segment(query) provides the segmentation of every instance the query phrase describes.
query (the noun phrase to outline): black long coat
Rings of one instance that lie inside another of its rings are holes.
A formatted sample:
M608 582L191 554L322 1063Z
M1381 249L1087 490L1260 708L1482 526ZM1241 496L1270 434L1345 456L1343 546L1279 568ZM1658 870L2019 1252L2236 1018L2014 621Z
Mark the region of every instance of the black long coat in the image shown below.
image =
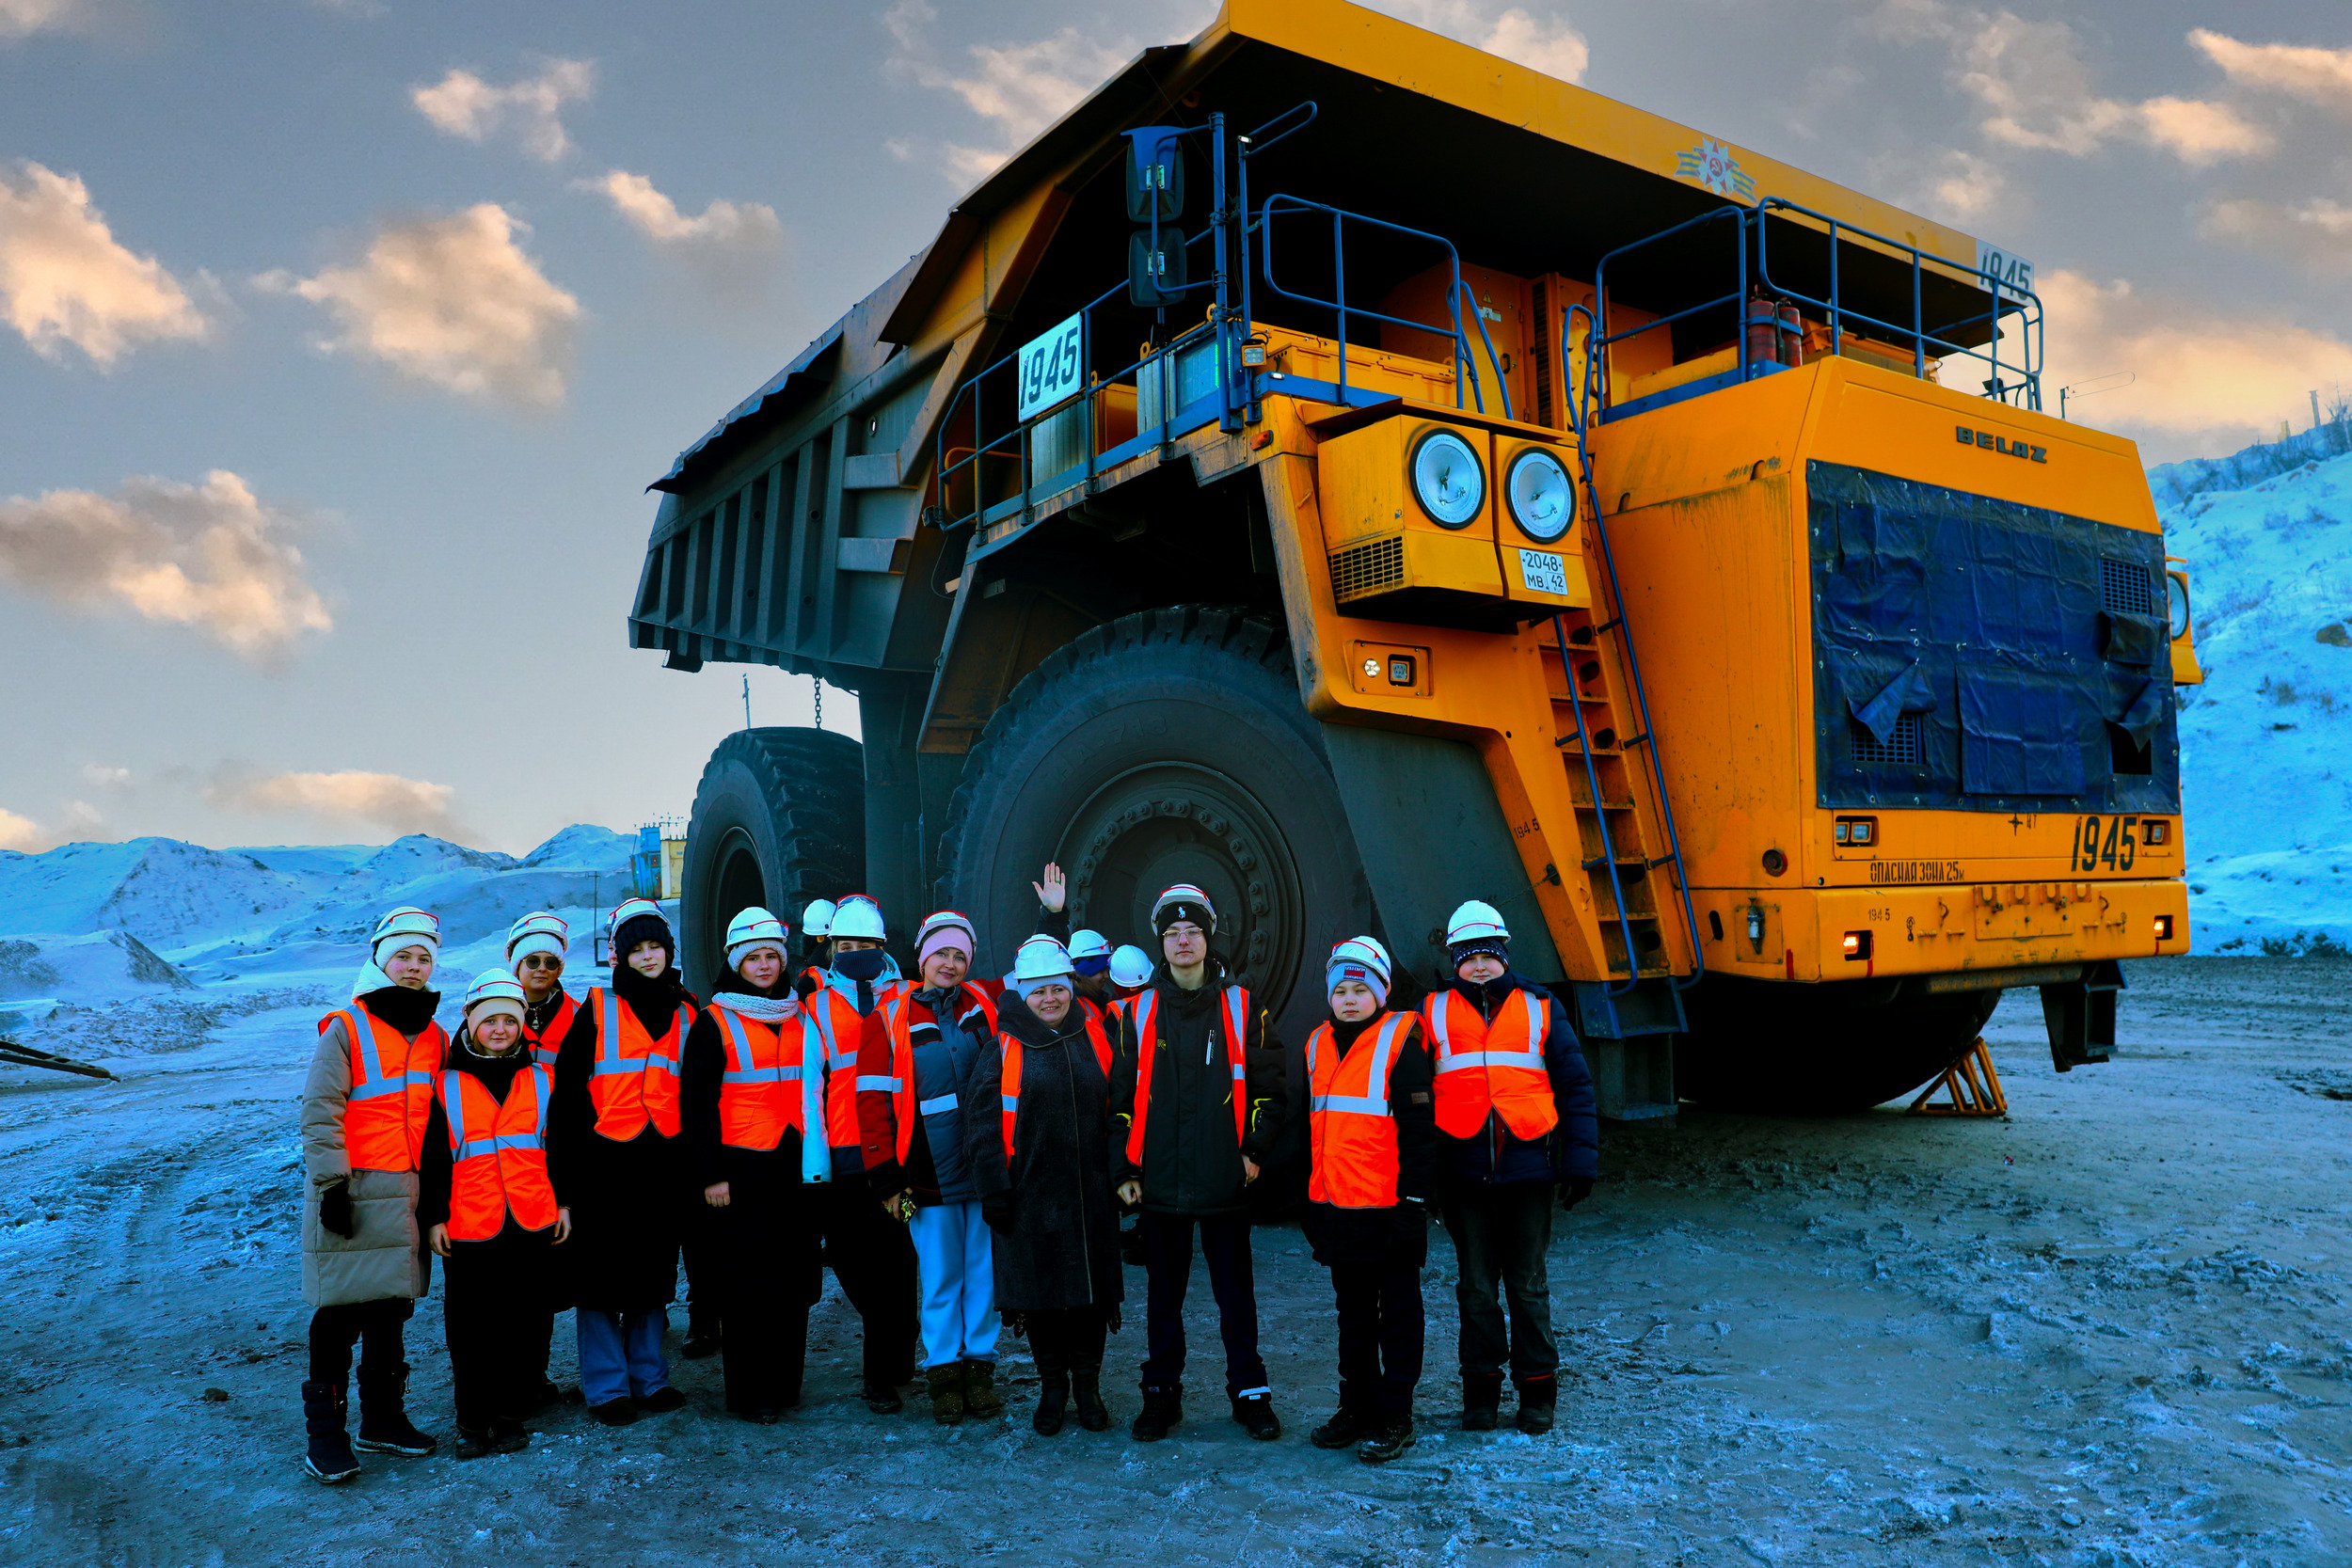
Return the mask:
M1023 1062L1014 1126L1014 1154L1009 1167L1002 1136L1003 1050L984 1050L963 1094L966 1148L981 1198L1009 1191L1014 1196L1014 1223L993 1238L997 1307L1006 1311L1041 1311L1089 1306L1111 1307L1124 1299L1115 1192L1117 1165L1107 1078L1074 1010L1059 1029L1039 1021L1018 996L1009 992L998 1005L999 1030L1022 1042Z
M628 1142L616 1142L597 1132L589 1083L599 1043L591 1009L582 1005L558 1051L548 1140L550 1176L573 1212L574 1235L561 1250L572 1301L581 1308L619 1313L647 1312L666 1307L675 1296L680 1243L691 1201L699 1199L680 1139L663 1136L650 1126ZM647 1025L657 1036L669 1027L676 999L689 994L672 985L657 990L626 982L620 1005L633 1007L628 990L644 990L658 1023Z

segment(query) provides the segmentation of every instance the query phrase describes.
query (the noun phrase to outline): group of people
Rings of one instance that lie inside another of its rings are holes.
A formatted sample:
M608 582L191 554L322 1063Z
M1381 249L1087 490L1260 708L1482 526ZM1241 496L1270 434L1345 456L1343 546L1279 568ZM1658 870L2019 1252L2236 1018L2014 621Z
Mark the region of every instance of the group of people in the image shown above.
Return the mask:
M809 1310L830 1265L862 1323L864 1402L893 1414L918 1371L938 1422L1001 1416L994 1369L1005 1326L1028 1338L1039 1377L1036 1431L1108 1428L1101 1369L1126 1298L1120 1220L1133 1212L1147 1282L1138 1441L1161 1439L1183 1419L1184 1308L1197 1243L1216 1305L1232 1418L1261 1441L1281 1435L1259 1338L1249 1200L1301 1117L1308 1135L1304 1233L1335 1291L1341 1402L1311 1441L1379 1463L1409 1449L1425 1327L1420 1279L1434 1206L1457 1253L1463 1427L1494 1430L1509 1371L1521 1432L1553 1426L1557 1370L1546 1263L1554 1202L1571 1209L1593 1190L1597 1153L1592 1085L1567 1015L1548 990L1510 971L1507 929L1491 905L1465 902L1448 923L1450 975L1415 1006L1378 940L1353 936L1332 948L1325 972L1328 1015L1303 1044L1304 1106L1293 1103L1291 1058L1263 1006L1216 956L1217 911L1197 885L1166 889L1151 912L1158 958L1067 927L1061 873L1045 868L1039 925L1003 977L976 976L977 931L952 910L923 920L902 975L871 897L809 905L798 964L787 923L762 907L735 915L706 999L683 986L675 937L658 905L632 898L611 912L612 980L576 999L561 987L569 931L554 913L527 914L509 930L505 963L473 978L453 1039L436 1023L438 921L415 907L384 915L348 1006L325 1017L303 1097L305 1296L314 1307L304 1401L310 1474L332 1483L358 1473L358 1450L421 1456L438 1446L407 1417L403 1329L439 1259L460 1459L527 1447L526 1418L564 1396L548 1374L555 1314L574 1310L581 1395L594 1418L614 1427L682 1407L663 1350L682 1248L696 1316L686 1352L721 1354L727 1411L770 1425L801 1401ZM356 1348L359 1420L353 1435L345 1409Z

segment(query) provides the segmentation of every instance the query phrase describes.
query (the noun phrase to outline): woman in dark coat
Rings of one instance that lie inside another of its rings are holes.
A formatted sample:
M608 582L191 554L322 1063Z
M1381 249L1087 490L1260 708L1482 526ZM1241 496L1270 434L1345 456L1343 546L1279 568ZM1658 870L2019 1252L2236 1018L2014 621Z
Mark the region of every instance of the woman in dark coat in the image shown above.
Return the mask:
M1117 1325L1124 1291L1114 1186L1116 1175L1107 1071L1110 1045L1099 1023L1087 1021L1074 1004L1073 964L1058 941L1041 935L1023 943L1012 975L1019 996L1008 995L998 1004L999 1050L983 1053L965 1092L963 1122L984 1217L994 1234L993 1262L998 1307L1023 1315L1041 1378L1041 1399L1032 1424L1043 1435L1058 1433L1074 1392L1080 1424L1090 1432L1106 1429L1111 1419L1099 1393L1105 1333ZM1003 1106L1009 1093L1014 1103L1009 1119Z
M763 907L740 911L727 929L728 970L716 980L708 1005L687 1036L681 1111L686 1151L703 1202L713 1217L711 1257L717 1278L726 1409L745 1420L772 1425L801 1400L809 1309L820 1295L821 1278L814 1188L803 1187L803 1157L830 1163L823 1140L804 1141L803 1129L824 1113L819 1069L823 1039L803 1016L787 966L788 927Z
M575 1233L567 1247L584 1396L597 1420L615 1426L682 1407L685 1398L669 1384L662 1341L676 1275L687 1178L679 1148L676 1072L697 1005L677 978L675 938L656 904L633 898L614 909L612 986L589 994L558 1050L548 1157L551 1180L572 1211ZM606 1010L617 1006L627 1011L617 1025L622 1072L596 1073Z

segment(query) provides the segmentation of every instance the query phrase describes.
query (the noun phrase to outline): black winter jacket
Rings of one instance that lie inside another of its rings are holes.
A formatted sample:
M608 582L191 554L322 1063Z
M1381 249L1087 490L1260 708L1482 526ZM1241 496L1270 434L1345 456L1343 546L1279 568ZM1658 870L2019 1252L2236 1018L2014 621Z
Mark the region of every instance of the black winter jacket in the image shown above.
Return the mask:
M984 1205L1002 1193L1011 1194L1013 1223L992 1239L997 1304L1006 1310L1036 1311L1118 1304L1124 1298L1115 1188L1123 1129L1110 1116L1109 1084L1075 1008L1059 1027L1041 1022L1019 996L1009 992L999 1002L999 1029L1021 1042L1023 1060L1014 1126L1015 1153L1009 1165L1002 1137L1003 1050L984 1052L963 1091L962 1107L968 1161Z
M1110 1086L1123 1177L1141 1180L1143 1208L1156 1212L1197 1216L1237 1212L1245 1204L1244 1154L1264 1168L1274 1160L1288 1114L1285 1055L1262 1005L1250 997L1244 1050L1244 1134L1237 1148L1232 1098L1235 1088L1226 1051L1223 995L1228 983L1222 964L1212 958L1209 976L1199 990L1183 990L1161 968L1152 986L1121 1016ZM1156 1046L1151 1084L1137 1084L1140 1046L1135 1021L1147 996L1154 996ZM1140 1167L1123 1159L1128 1130L1149 1103Z
M1459 1139L1441 1133L1441 1180L1449 1183L1489 1185L1596 1178L1597 1171L1597 1133L1594 1085L1565 1004L1544 988L1513 972L1482 985L1455 978L1450 987L1489 1020L1514 990L1527 990L1551 1004L1551 1024L1541 1046L1559 1120L1553 1131L1537 1140L1518 1139L1496 1115L1490 1114L1485 1128L1470 1138Z

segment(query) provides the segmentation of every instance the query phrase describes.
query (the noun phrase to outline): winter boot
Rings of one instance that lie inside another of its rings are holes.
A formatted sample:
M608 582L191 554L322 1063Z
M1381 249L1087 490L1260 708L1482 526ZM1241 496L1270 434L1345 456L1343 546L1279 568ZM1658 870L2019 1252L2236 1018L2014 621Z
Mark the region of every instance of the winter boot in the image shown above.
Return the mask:
M627 1394L612 1400L590 1405L587 1412L600 1424L615 1428L633 1424L639 1418L639 1410L634 1401Z
M690 1323L689 1330L682 1345L680 1353L684 1358L691 1360L706 1359L719 1353L723 1343L716 1325Z
M1463 1430L1472 1432L1494 1431L1499 1423L1503 1374L1497 1371L1486 1373L1465 1373L1463 1377Z
M1182 1420L1181 1386L1143 1386L1143 1408L1131 1425L1131 1434L1136 1441L1151 1442L1165 1438L1171 1428Z
M1515 1379L1519 1396L1516 1422L1518 1431L1533 1436L1550 1433L1555 1425L1557 1391L1556 1376L1547 1375Z
M1412 1418L1408 1415L1383 1423L1358 1447L1358 1454L1366 1463L1378 1464L1398 1458L1417 1441Z
M333 1484L350 1481L361 1468L346 1434L345 1396L342 1388L326 1382L306 1382L301 1386L308 1446L304 1466L307 1472L324 1483Z
M903 1401L897 1388L887 1382L867 1377L863 1383L862 1397L869 1412L876 1414L894 1414L903 1409Z
M684 1394L674 1386L666 1385L637 1400L638 1407L646 1414L665 1414L683 1408L688 1402Z
M1111 1426L1111 1417L1101 1396L1101 1367L1097 1364L1075 1367L1073 1371L1073 1397L1081 1428L1090 1432L1101 1432Z
M1056 1435L1063 1429L1070 1392L1070 1376L1064 1370L1041 1370L1041 1386L1039 1401L1032 1421L1034 1430L1041 1435Z
M1311 1443L1317 1449L1335 1450L1348 1449L1371 1437L1380 1425L1363 1411L1351 1407L1343 1396L1341 1406L1325 1424L1312 1430L1310 1435Z
M490 1434L492 1445L499 1453L509 1453L524 1451L530 1447L530 1436L520 1421L510 1419L494 1419L491 1424Z
M405 1361L374 1371L363 1363L358 1374L361 1416L355 1447L360 1450L420 1457L435 1453L437 1440L415 1428L405 1412L405 1389L411 1368Z
M454 1456L458 1461L470 1461L495 1452L495 1441L489 1430L469 1428L460 1424L457 1429Z
M1245 1429L1253 1440L1273 1441L1279 1437L1281 1429L1272 1406L1270 1393L1261 1392L1232 1397L1232 1418Z
M1002 1416L1005 1406L993 1385L994 1362L983 1360L966 1360L961 1363L963 1387L963 1406L965 1413L977 1418L987 1419Z
M959 1363L949 1363L926 1369L934 1421L945 1426L961 1423L965 1408L963 1368Z

